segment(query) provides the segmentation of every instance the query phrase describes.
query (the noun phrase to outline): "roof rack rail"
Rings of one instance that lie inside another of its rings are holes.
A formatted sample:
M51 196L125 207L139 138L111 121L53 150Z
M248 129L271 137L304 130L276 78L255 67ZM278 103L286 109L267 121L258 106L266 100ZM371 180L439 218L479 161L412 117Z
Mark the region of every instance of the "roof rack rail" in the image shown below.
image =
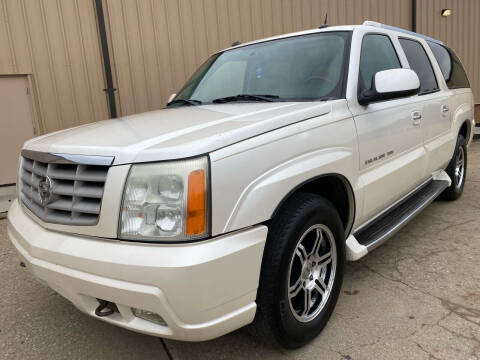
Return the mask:
M363 22L364 27L365 26L371 26L379 28L382 28L399 32L422 38L425 40L437 43L443 45L443 42L441 41L425 35L407 30L399 27L396 27L384 24L377 22L368 20Z

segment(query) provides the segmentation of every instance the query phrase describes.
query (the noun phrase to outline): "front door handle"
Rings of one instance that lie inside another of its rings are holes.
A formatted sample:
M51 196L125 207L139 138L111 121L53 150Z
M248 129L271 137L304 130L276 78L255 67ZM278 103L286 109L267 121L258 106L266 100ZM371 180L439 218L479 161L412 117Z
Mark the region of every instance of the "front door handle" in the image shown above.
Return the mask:
M414 111L411 115L412 121L414 126L417 126L421 124L422 114L418 111Z
M449 107L446 105L442 105L441 109L442 113L447 113L449 111Z

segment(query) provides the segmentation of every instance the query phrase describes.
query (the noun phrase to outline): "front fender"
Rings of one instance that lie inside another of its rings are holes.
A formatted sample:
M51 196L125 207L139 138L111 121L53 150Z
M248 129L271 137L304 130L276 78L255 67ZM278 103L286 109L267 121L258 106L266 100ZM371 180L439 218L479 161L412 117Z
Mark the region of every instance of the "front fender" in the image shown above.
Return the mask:
M353 156L352 151L347 148L335 148L331 149L322 149L290 160L263 174L248 185L242 193L235 206L223 230L228 231L246 226L256 219L269 219L278 205L291 191L299 185L322 174L336 173L342 168L351 168Z
M306 181L324 174L339 174L352 184L354 192L357 175L355 171L358 167L358 155L356 151L356 140L353 119L348 118L321 126L319 119L311 119L291 127L281 129L258 138L251 139L239 145L243 149L235 150L233 155L219 154L212 155L212 235L223 233L254 225L270 219L273 213L282 200L295 188Z

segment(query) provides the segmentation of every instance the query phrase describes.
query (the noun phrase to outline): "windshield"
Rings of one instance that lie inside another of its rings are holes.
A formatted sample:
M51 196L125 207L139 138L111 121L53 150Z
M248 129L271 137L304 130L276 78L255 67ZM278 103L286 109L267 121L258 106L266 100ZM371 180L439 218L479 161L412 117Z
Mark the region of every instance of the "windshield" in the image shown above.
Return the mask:
M343 84L345 69L346 57L351 32L325 32L308 35L299 36L264 42L230 50L217 54L208 59L196 72L177 95L171 104L176 106L187 105L198 105L204 103L236 101L309 101L341 98L343 94Z

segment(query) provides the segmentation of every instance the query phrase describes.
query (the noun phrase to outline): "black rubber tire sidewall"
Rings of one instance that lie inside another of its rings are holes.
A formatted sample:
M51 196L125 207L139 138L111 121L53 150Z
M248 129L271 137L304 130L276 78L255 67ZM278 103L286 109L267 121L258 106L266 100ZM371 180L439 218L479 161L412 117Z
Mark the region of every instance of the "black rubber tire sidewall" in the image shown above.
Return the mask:
M448 174L452 181L452 185L445 190L440 197L444 200L451 201L458 199L462 195L466 179L467 171L467 154L466 141L462 135L458 135L454 153L452 158L450 162L445 171ZM461 186L457 189L454 178L456 163L460 147L463 147L464 153L464 174Z
M325 326L334 310L340 292L343 279L345 263L345 245L343 225L337 212L329 201L313 194L297 194L287 205L288 210L272 223L272 230L267 241L271 245L266 247L263 264L266 268L262 270L260 297L262 297L262 291L272 291L274 296L263 299L259 299L261 310L270 312L270 324L274 337L280 345L286 348L297 348L312 340ZM287 294L287 279L290 261L298 241L303 233L311 226L316 224L323 224L329 228L335 239L337 254L337 263L334 284L329 298L323 309L317 317L308 323L303 323L295 319L290 309ZM277 273L274 285L262 283L266 274L272 271ZM277 259L269 259L272 244L282 247L281 255L277 252Z

